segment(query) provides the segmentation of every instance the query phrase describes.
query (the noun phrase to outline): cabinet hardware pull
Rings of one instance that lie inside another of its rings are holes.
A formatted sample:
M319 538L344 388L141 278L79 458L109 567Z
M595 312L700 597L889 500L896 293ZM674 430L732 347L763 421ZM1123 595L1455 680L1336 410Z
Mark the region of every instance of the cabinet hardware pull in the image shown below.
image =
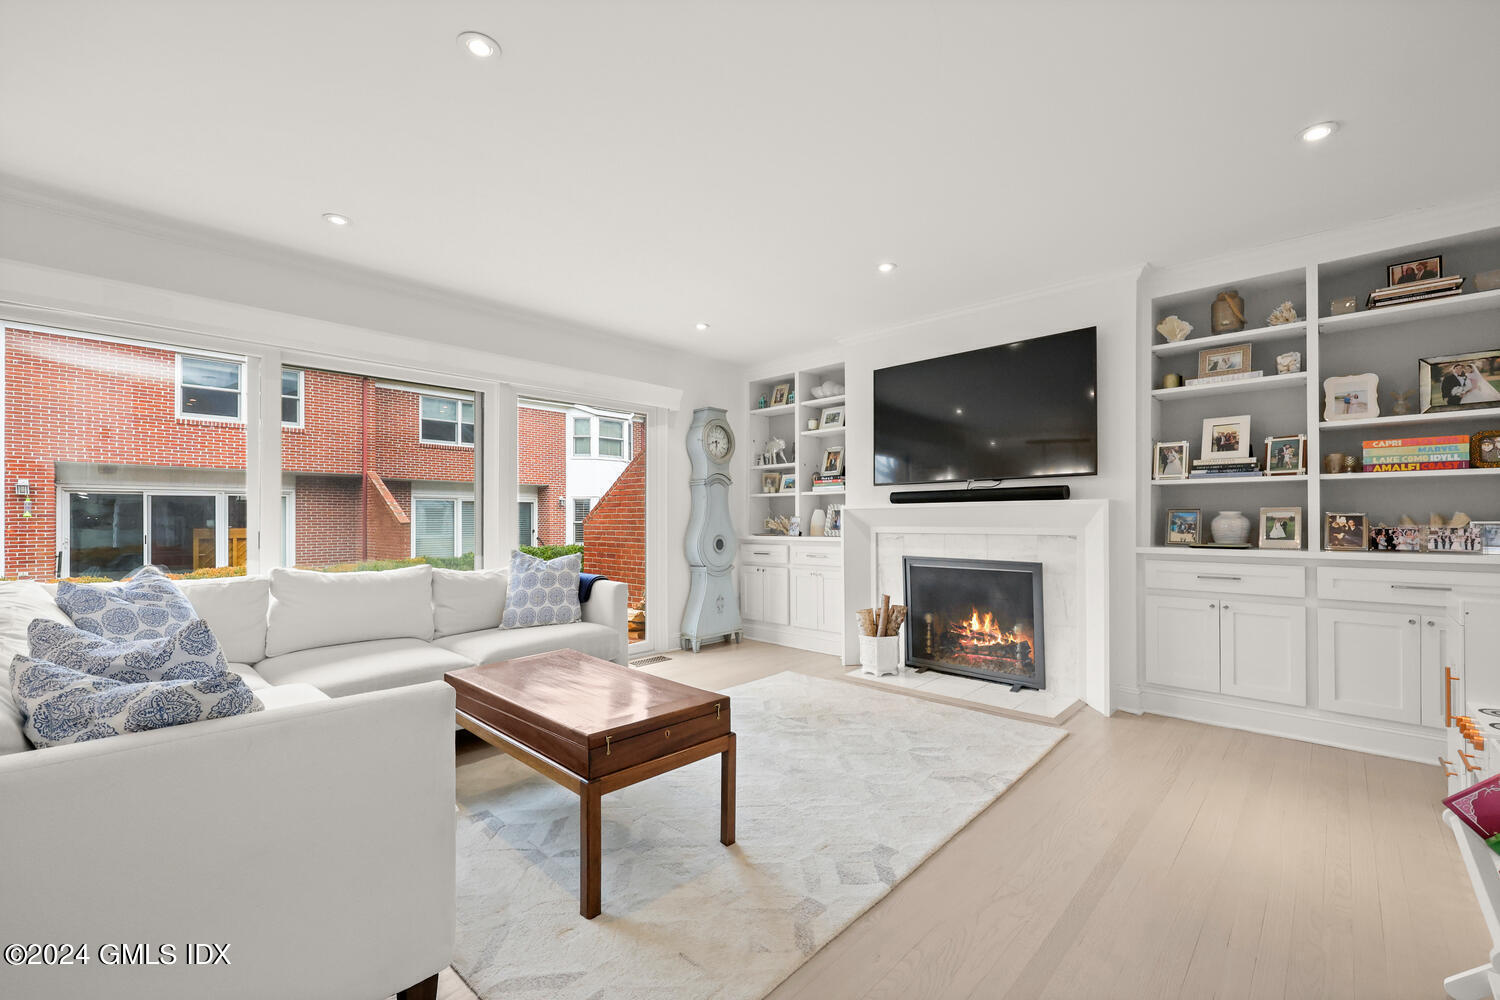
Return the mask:
M1451 726L1455 724L1456 718L1452 712L1452 685L1458 678L1451 668L1445 667L1444 672L1445 677L1444 681L1445 685L1444 700L1445 708L1445 726Z
M771 555L771 552L762 550L753 550L751 554L761 556L766 556Z
M1481 770L1478 766L1474 764L1472 756L1459 749L1457 752L1464 762L1465 768L1468 772L1473 772Z
M1215 603L1211 602L1208 606L1212 609L1216 607Z
M1229 609L1230 605L1226 602L1222 604L1222 608L1225 609Z
M1408 619L1408 623L1413 625L1417 624L1417 619L1413 618Z
M1391 590L1408 590L1442 592L1449 592L1453 590L1452 585L1427 585L1405 584L1389 584Z
M1196 579L1203 580L1219 580L1235 582L1241 582L1242 576L1211 574L1198 574Z
M1435 627L1435 619L1427 619L1426 623L1428 627Z
M806 553L803 556L808 559L826 559L830 557L826 554Z

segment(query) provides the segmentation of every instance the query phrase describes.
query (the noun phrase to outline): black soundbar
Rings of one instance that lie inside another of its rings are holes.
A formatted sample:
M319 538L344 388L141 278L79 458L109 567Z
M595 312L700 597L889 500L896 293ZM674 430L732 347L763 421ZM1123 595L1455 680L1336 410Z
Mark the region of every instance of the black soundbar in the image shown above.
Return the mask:
M1069 499L1071 491L1068 485L1026 487L903 491L890 493L891 503L898 504L955 502L983 502L1061 500Z

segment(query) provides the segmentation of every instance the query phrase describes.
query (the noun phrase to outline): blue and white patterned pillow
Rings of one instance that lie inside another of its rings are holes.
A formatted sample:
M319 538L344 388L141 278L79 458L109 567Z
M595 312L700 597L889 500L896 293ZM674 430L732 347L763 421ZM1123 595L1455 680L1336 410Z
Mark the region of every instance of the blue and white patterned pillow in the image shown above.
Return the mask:
M506 604L501 623L501 628L518 628L575 622L581 619L581 608L578 593L581 555L575 553L548 561L513 550L508 580Z
M196 617L192 605L176 585L160 569L146 565L131 573L119 585L82 585L65 582L59 583L55 601L79 629L119 641L138 639L157 639L174 634Z
M204 621L195 618L169 636L155 639L120 640L98 636L74 627L43 619L34 620L28 628L31 658L128 683L210 678L227 672L228 665L215 636Z
M24 656L18 656L12 661L11 690L23 717L25 737L36 747L42 748L262 711L263 706L237 674L222 673L206 678L144 683L131 683Z

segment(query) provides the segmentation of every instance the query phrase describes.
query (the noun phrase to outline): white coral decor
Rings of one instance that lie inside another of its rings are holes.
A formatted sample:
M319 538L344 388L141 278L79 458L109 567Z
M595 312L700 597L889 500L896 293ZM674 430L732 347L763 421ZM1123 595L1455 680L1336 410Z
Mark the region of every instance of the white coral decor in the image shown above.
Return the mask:
M1193 326L1174 315L1165 318L1156 328L1158 333L1162 335L1168 342L1177 342L1186 338L1192 332Z
M1297 321L1299 317L1292 301L1285 301L1266 317L1268 325L1283 325Z

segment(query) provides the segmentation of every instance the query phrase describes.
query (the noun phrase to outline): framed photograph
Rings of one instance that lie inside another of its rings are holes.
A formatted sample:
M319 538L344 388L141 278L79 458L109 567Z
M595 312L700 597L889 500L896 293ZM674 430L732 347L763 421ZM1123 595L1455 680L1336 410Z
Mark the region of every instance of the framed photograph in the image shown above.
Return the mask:
M1285 436L1269 437L1265 439L1266 471L1267 476L1299 475L1305 471L1306 463L1306 435L1299 434Z
M1442 256L1438 255L1417 260L1388 265L1388 287L1442 277Z
M1418 390L1421 395L1423 413L1462 409L1500 406L1500 347L1488 350L1419 360Z
M1258 543L1260 548L1269 549L1301 549L1303 545L1303 508L1272 508L1262 507L1259 514Z
M824 476L838 476L844 473L843 445L825 448L820 466L820 474Z
M1324 548L1333 551L1363 551L1367 549L1369 538L1368 516L1364 513L1330 513L1325 513L1324 532Z
M1244 373L1249 371L1251 366L1252 344L1244 344L1206 349L1199 352L1198 377Z
M1470 447L1470 467L1489 468L1500 467L1500 429L1480 431L1471 436Z
M1189 444L1186 440L1176 442L1158 442L1153 447L1153 480L1184 480L1189 478Z
M1424 529L1424 551L1431 553L1454 554L1471 554L1478 555L1484 553L1484 544L1482 531L1472 522L1460 527L1429 527Z
M1201 460L1206 462L1221 461L1248 460L1250 456L1250 414L1204 419L1202 428Z
M773 406L778 406L786 404L789 400L791 389L791 383L782 383L777 385L773 388L770 405Z
M1479 530L1484 554L1500 554L1500 521L1474 521L1470 523Z
M831 504L826 507L825 522L825 536L840 536L842 525L842 513L845 505Z
M1165 544L1170 545L1193 545L1200 542L1202 535L1202 509L1169 509L1166 513L1166 529Z
M839 428L844 426L845 411L843 406L825 408L821 412L820 429Z
M1391 552L1421 552L1423 544L1423 528L1413 525L1408 526L1402 525L1393 526L1380 525L1370 528L1368 547L1370 551Z
M1378 392L1378 375L1371 373L1356 375L1332 377L1324 381L1325 393L1324 420L1331 421L1372 418L1379 415Z
M786 472L780 476L779 491L784 493L795 492L797 488L796 481L796 474L793 472Z
M761 475L761 488L760 492L764 494L771 494L780 492L781 474L777 472L763 472Z

